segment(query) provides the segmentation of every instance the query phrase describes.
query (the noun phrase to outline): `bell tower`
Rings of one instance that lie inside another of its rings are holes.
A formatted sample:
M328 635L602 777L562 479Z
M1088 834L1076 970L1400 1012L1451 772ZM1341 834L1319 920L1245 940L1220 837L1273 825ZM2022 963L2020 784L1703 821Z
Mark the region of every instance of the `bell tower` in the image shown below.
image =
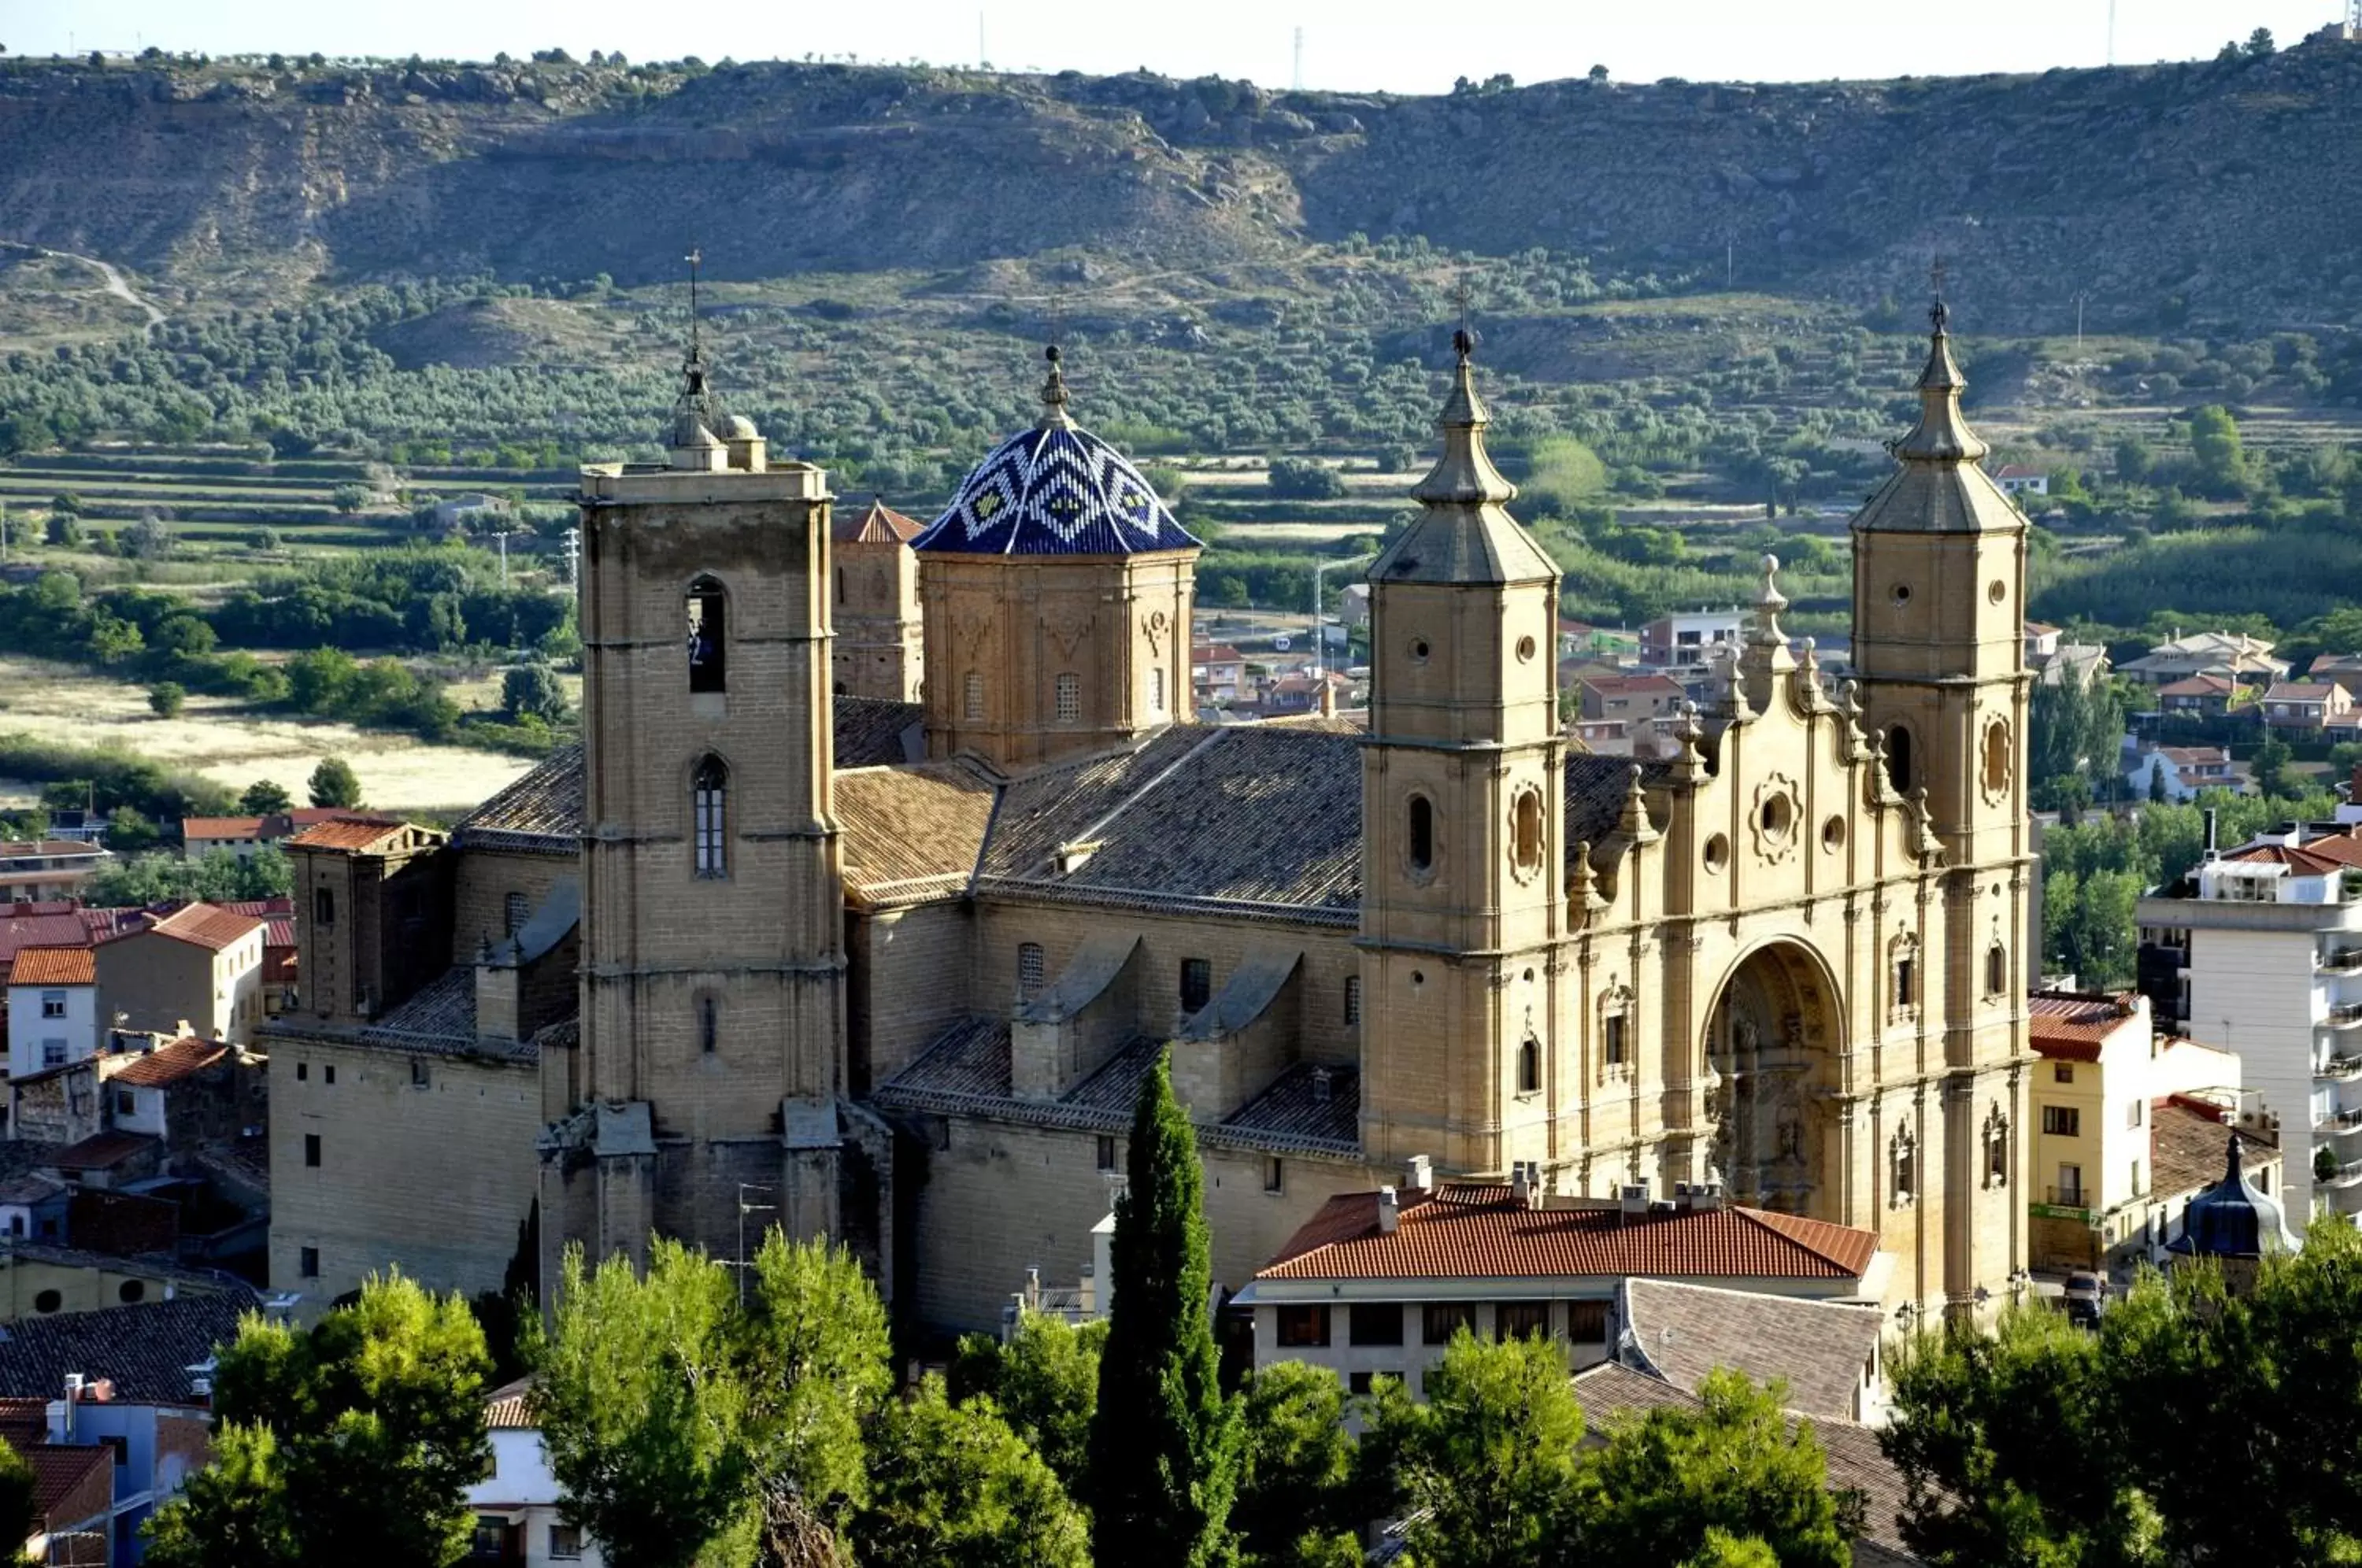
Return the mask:
M1373 689L1363 758L1363 1143L1367 1158L1380 1165L1426 1153L1446 1172L1506 1172L1514 1163L1545 1157L1557 1076L1554 946L1563 933L1563 768L1554 647L1560 569L1504 508L1517 491L1488 459L1483 436L1489 418L1473 383L1471 336L1456 333L1454 382L1438 421L1444 451L1412 493L1422 512L1370 570Z
M831 496L819 467L771 458L751 421L720 414L693 340L664 463L586 465L581 474L584 772L579 1042L544 1049L543 1231L551 1251L577 1240L593 1255L643 1253L651 1230L681 1237L724 1255L736 1244L742 1201L759 1203L792 1236L838 1230L838 1107L846 1075L842 878L833 792L830 593Z

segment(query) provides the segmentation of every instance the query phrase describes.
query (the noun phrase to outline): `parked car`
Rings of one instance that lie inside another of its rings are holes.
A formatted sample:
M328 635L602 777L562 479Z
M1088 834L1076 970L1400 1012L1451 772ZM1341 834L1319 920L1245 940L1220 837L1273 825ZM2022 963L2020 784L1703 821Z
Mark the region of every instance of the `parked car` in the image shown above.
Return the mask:
M2068 1275L2063 1293L2064 1307L2070 1322L2081 1326L2096 1328L2103 1312L2108 1293L2106 1281L2101 1275L2090 1272L2076 1272Z

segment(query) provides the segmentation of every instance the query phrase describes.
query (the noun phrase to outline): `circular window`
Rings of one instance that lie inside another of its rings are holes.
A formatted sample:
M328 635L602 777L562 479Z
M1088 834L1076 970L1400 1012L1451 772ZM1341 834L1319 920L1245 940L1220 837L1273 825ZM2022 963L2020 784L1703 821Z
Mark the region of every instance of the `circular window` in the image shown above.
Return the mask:
M1415 988L1422 988L1425 982L1423 971L1414 970L1409 977L1411 986Z
M37 1312L46 1314L57 1312L62 1305L61 1293L55 1288L40 1290L36 1296L33 1303Z
M1768 796L1759 808L1759 823L1761 833L1767 840L1776 842L1786 838L1794 826L1794 806L1790 797L1783 793Z
M1723 870L1728 863L1730 855L1729 841L1726 835L1717 834L1710 837L1704 847L1704 864L1708 871L1717 873Z
M1912 598L1912 589L1906 584L1897 583L1891 590L1891 601L1897 606L1906 605Z
M1529 635L1520 637L1516 646L1516 656L1520 662L1531 662L1537 651L1535 639Z
M1988 587L1988 598L1990 602L1995 605L2003 604L2007 593L2006 584L2001 580L1994 580Z
M1416 664L1423 664L1429 661L1430 654L1430 646L1425 637L1413 637L1408 646L1409 658Z
M1836 851L1843 845L1846 836L1846 824L1842 816L1832 816L1825 823L1820 839L1826 850Z
M143 1301L147 1289L143 1281L136 1279L127 1279L119 1285L117 1292L119 1301L126 1304L133 1304Z
M1529 967L1523 971L1522 978L1524 982L1529 984L1535 980L1535 971Z

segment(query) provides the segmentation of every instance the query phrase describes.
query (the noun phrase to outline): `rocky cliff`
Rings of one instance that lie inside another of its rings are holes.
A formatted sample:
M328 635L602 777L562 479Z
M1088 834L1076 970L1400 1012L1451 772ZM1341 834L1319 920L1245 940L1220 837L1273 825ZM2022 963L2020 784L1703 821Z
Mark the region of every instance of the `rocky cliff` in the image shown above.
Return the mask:
M704 69L603 65L0 64L0 237L100 256L163 277L297 256L307 269L348 277L491 271L514 277L668 277L694 238L726 277L820 270L941 269L1081 249L1187 269L1288 253L1306 240L1417 234L1440 246L1496 255L1539 246L1718 283L1869 300L1917 292L1931 253L1948 257L1958 294L1990 328L2056 329L2088 290L2093 326L2150 327L2180 313L2252 328L2346 321L2362 272L2362 46L2319 42L2260 60L2015 77L1767 86L1573 82L1431 98L1265 92L1242 83L775 64Z

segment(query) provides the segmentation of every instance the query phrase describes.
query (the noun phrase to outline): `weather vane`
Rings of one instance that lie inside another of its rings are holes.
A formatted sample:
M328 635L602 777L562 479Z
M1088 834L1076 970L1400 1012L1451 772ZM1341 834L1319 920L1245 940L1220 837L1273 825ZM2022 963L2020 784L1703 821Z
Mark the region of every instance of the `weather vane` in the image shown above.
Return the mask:
M1944 331L1949 315L1943 296L1947 271L1942 257L1938 253L1931 259L1930 275L1934 299L1930 311L1930 320L1938 332Z
M1464 359L1472 355L1475 340L1469 325L1473 293L1464 273L1457 282L1453 295L1459 312L1459 326L1454 335L1453 345L1458 355Z

